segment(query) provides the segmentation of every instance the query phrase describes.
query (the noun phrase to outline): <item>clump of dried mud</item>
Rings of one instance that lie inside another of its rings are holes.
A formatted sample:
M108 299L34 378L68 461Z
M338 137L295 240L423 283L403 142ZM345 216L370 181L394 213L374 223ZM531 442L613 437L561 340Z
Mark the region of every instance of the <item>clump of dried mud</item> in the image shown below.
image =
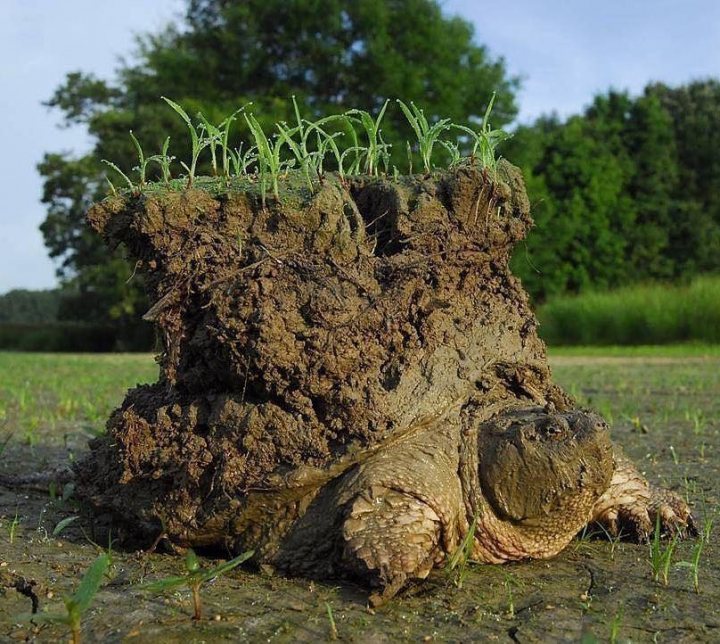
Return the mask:
M144 275L153 305L146 317L156 323L163 345L160 382L132 390L108 423L108 435L93 442L91 454L77 467L79 493L97 509L129 525L136 536L151 539L162 530L179 544L232 546L247 495L254 490L287 489L316 483L422 420L453 409L509 404L519 398L564 408L568 401L551 383L545 355L525 293L508 268L509 254L531 225L528 201L518 169L501 161L495 181L471 166L427 178L409 177L394 181L365 178L344 183L330 175L313 195L297 189L264 206L257 190L184 190L111 198L91 208L87 220L111 245L124 244ZM287 504L302 503L301 496L288 495Z

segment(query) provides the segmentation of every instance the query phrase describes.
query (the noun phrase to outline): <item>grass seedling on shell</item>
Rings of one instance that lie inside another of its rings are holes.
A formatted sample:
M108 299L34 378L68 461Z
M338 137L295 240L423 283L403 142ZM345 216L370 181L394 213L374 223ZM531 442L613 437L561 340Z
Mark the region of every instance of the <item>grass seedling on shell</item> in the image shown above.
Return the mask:
M168 154L170 139L169 135L165 140L160 154L150 157L149 160L158 164L160 168L164 184L168 185L171 179L171 173L170 166L175 157Z
M347 110L346 115L351 121L359 123L364 130L367 138L367 147L361 148L365 153L365 164L364 171L371 176L377 176L382 153L387 151L388 145L382 141L380 125L384 116L389 100L386 100L381 109L378 115L374 120L368 111L356 109Z
M438 121L431 126L424 114L423 110L419 108L411 101L409 108L402 100L396 99L399 105L417 136L420 154L425 171L428 175L432 170L432 161L431 163L433 149L443 133L450 129L450 119L442 119Z
M246 176L251 165L257 161L257 150L256 146L251 146L243 152L243 143L241 143L239 147L232 150L227 150L231 165L234 170L234 175L238 177Z
M257 151L257 163L260 174L263 208L265 204L266 192L266 179L269 175L274 197L279 200L279 190L278 179L284 167L290 167L291 163L282 160L282 149L286 142L286 138L279 135L272 140L268 138L256 118L251 114L245 114L246 121L254 138Z
M185 560L186 573L180 576L170 577L153 582L143 584L138 588L154 593L162 593L184 586L190 589L193 599L194 615L193 620L201 620L203 612L200 591L203 584L212 579L220 576L235 568L253 556L254 551L248 551L224 563L209 569L203 569L193 549L188 549Z
M230 177L229 146L229 135L230 129L238 114L244 111L249 106L243 106L225 119L217 126L213 124L200 112L197 117L200 119L207 134L207 146L209 147L211 155L211 164L213 176L218 176L217 149L218 145L221 150L222 169L223 173L226 177Z
M131 192L136 193L136 187L128 176L114 163L110 161L103 159L101 162L107 165L118 173L128 185ZM110 185L112 193L117 193L114 185L107 176L106 179Z
M71 631L73 644L81 644L81 634L82 616L87 611L99 589L110 564L110 557L106 554L101 554L93 563L83 577L73 595L63 598L66 610L66 614L36 614L24 617L28 620L46 622L57 624L63 624L69 627Z
M473 129L465 126L453 124L453 127L469 135L472 146L470 157L474 160L478 160L481 166L494 171L497 163L495 153L497 146L502 142L508 139L511 135L502 130L491 130L489 119L494 103L495 97L495 93L493 93L483 118L482 124L479 131Z
M458 166L461 162L462 158L459 146L455 142L441 140L437 142L439 142L447 151L450 157L449 168L453 168Z
M142 147L131 129L129 133L131 139L135 147L138 157L138 165L133 168L133 169L138 171L139 179L138 188L141 190L146 186L146 173L148 164L151 159L146 159Z
M190 135L192 148L190 166L183 162L180 163L188 173L188 187L191 187L194 179L197 161L202 150L210 144L210 138L204 136L205 128L202 124L196 127L186 112L180 105L169 99L163 96L162 99L180 116L187 126Z

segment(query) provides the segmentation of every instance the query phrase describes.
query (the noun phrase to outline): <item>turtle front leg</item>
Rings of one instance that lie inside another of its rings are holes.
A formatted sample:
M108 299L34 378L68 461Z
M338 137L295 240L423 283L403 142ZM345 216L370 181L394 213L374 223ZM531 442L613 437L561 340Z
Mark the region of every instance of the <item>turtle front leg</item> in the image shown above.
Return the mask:
M341 553L341 568L379 590L369 597L371 605L378 605L397 594L409 580L422 579L456 547L461 533L466 527L458 469L459 424L457 419L448 419L434 424L379 452L350 472L341 482L338 503L342 510L342 521L340 527Z
M651 485L640 473L634 464L616 447L615 452L615 469L609 486L593 508L592 521L598 523L612 536L624 535L642 542L648 541L658 523L662 533L696 536L697 531L693 517L687 504L680 496L669 490Z
M436 564L444 558L441 543L442 521L436 512L426 503L406 493L381 486L374 486L357 496L350 507L348 516L342 527L344 546L342 557L345 567L381 590L370 595L369 601L372 606L378 606L395 595L409 580L425 578Z

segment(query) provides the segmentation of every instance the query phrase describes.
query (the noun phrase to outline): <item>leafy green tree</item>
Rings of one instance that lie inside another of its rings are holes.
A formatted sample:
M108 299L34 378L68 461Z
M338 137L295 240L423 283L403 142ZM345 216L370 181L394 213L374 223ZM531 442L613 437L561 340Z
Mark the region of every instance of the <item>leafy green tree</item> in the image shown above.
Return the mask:
M646 87L646 95L657 99L667 114L672 127L676 149L676 165L677 179L674 197L677 208L672 218L672 226L670 230L669 255L674 265L676 275L690 276L700 272L720 271L720 154L720 80L709 79L674 88L658 83Z
M631 98L628 94L612 91L598 96L584 112L565 121L547 117L518 130L507 154L524 168L537 226L514 257L514 266L535 298L541 301L559 293L608 288L636 281L686 278L701 272L720 270L720 117L720 83L710 80L673 88L660 84L649 85L641 97Z
M529 290L539 299L570 291L581 291L591 286L608 287L624 281L627 268L624 259L627 244L623 239L633 219L633 205L625 190L625 178L630 171L631 162L622 148L622 115L627 108L627 95L612 94L607 97L598 97L585 116L576 116L561 124L556 120L543 122L519 134L513 148L525 169L531 200L535 202L534 212L536 228L515 258L514 266L527 283ZM535 144L535 158L527 158L520 146L535 138L541 139Z
M60 111L66 124L83 126L95 139L94 149L81 159L49 152L38 168L46 183L43 198L49 213L41 228L51 255L60 260L59 276L72 283L84 307L69 307L84 319L114 319L121 325L138 318L144 305L136 278L125 284L134 271L122 259L121 251L108 254L100 240L86 229L83 219L88 205L105 194L105 168L99 161L108 158L127 170L137 162L128 133L131 128L148 154L158 152L166 136L171 135L171 154L184 159L190 155L184 125L159 97L165 95L177 101L191 114L201 110L211 122L218 122L237 108L251 101L262 126L291 117L290 95L296 95L304 114L315 116L355 107L376 111L387 97L416 101L429 113L469 124L480 120L493 92L497 93L493 114L495 127L510 122L516 113L515 96L518 81L508 76L503 59L491 57L485 48L474 43L472 26L461 18L444 16L437 0L189 0L184 24L140 38L135 62L123 65L113 83L73 71L47 103ZM397 109L382 127L386 142L400 142L410 132L403 116Z

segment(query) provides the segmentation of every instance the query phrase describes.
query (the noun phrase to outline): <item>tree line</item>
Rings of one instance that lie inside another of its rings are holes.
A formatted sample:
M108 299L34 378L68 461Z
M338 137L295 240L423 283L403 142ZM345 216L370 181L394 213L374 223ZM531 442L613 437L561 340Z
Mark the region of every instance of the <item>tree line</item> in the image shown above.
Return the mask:
M171 153L186 159L190 151L180 122L158 97L170 96L192 113L200 111L215 123L250 101L263 126L293 118L289 98L294 95L304 113L313 118L355 107L377 111L386 97L417 101L428 116L437 115L477 127L494 92L493 127L510 126L516 117L519 80L509 75L504 61L476 42L472 25L460 17L444 15L437 0L323 0L188 0L184 23L139 38L134 57L121 65L114 80L99 79L79 71L69 73L47 103L59 112L64 124L84 127L94 140L94 148L82 156L48 152L38 167L44 181L43 199L48 214L41 228L50 255L58 261L58 275L63 286L62 318L112 326L131 338L147 305L140 280L119 249L110 252L83 222L88 205L107 194L105 158L128 170L137 162L129 129L150 153L160 150L167 135L171 136ZM652 83L639 98L613 90L597 97L583 113L563 120L551 115L518 128L500 153L523 168L537 226L513 258L513 266L537 302L562 293L607 288L640 280L682 278L717 269L720 258L720 147L720 85L713 79L674 88ZM400 114L383 125L384 139L404 149L409 127Z
M529 126L521 127L505 150L509 159L523 168L537 227L514 257L514 268L532 295L540 301L562 294L605 289L638 282L666 280L686 280L698 274L720 270L720 83L715 79L692 82L674 89L661 83L648 84L641 96L633 97L626 92L610 91L596 97L583 113L564 120L545 116Z

